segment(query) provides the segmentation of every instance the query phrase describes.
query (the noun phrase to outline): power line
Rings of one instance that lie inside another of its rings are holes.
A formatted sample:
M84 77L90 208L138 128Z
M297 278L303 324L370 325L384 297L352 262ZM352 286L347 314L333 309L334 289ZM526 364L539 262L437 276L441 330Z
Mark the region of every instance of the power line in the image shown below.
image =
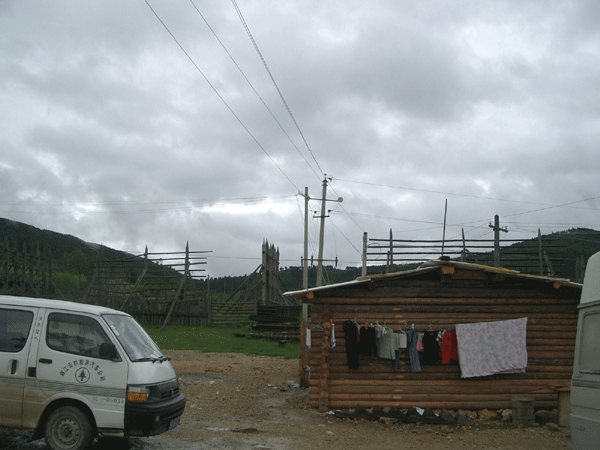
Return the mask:
M177 39L167 26L148 2L148 0L144 0L148 7L172 38L196 69L223 103L253 140L290 183L299 191L298 187L293 182L283 170L275 161L242 121L225 100L214 86Z
M418 192L430 193L451 196L481 199L486 200L492 200L513 203L536 205L547 206L544 209L549 209L559 207L564 207L570 205L600 198L600 196L578 201L557 205L536 202L524 201L490 197L471 195L473 194L464 194L416 188L375 183L369 182L350 180L335 178L336 181L359 184L370 185L368 186L383 187ZM595 211L599 208L585 208L581 207L576 209L592 210ZM535 212L543 210L543 208L539 210L529 211L530 212ZM523 212L515 215L524 214L529 212Z
M243 77L267 110L271 116L306 163L316 176L320 179L319 175L310 164L304 155L297 146L279 121L250 81L236 61L218 36L207 20L197 7L193 0L190 0L190 2L207 26L231 60Z
M251 41L265 68L283 103L305 144L315 163L323 176L326 175L325 174L315 157L299 126L284 97L271 72L246 22L235 0L232 0L233 5Z

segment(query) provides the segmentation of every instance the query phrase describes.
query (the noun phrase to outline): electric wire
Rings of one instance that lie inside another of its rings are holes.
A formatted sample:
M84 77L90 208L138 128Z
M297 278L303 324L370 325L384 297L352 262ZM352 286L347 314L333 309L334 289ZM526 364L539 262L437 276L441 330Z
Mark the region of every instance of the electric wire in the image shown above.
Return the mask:
M319 175L312 166L284 128L262 97L255 88L239 65L208 22L204 15L200 11L193 0L190 0L190 2L221 46L253 91L270 114L279 127L315 175L320 179Z
M262 62L286 109L289 115L296 127L301 137L314 161L321 173L325 176L325 174L315 157L307 141L294 116L290 108L272 74L261 51L260 50L252 34L236 1L237 0L232 0L232 3L254 47Z
M452 196L481 199L486 200L492 200L504 202L525 204L545 206L549 209L557 207L566 207L570 205L600 198L600 196L590 198L583 200L558 205L548 204L536 202L489 197L469 194L464 194L416 188L407 187L360 181L342 179L338 178L333 178L337 181L349 183L361 184L378 187L383 187L403 190ZM598 210L598 208L587 208L581 207L575 209L593 210L591 211ZM539 210L534 210L532 212L536 212Z
M163 26L181 50L208 84L210 87L240 124L248 134L271 161L290 183L299 191L298 187L293 182L289 177L270 155L230 106L221 95L215 87L178 40L168 27L148 2L148 0L144 0L149 9L150 9L157 19Z

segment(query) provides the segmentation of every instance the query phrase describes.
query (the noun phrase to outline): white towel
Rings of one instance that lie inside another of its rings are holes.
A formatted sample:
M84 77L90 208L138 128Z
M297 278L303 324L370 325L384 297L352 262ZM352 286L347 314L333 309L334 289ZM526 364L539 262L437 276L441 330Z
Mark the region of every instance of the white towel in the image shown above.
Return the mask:
M503 321L461 324L456 325L457 344L459 361L463 378L485 376L503 373L524 373L527 366L527 357L526 338L527 318Z

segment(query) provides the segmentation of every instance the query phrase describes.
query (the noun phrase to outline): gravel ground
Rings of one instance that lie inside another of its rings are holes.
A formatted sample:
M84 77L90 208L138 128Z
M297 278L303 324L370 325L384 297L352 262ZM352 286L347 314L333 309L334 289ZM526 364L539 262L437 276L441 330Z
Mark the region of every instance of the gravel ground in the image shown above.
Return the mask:
M308 390L299 390L298 360L231 354L203 353L195 351L167 351L181 382L181 389L187 398L186 409L177 428L159 436L129 440L101 438L92 445L90 450L174 450L193 449L256 450L375 449L379 450L418 449L462 450L479 449L542 449L547 450L572 449L569 429L550 431L544 427L516 428L506 424L488 423L476 423L471 426L418 425L412 424L386 424L361 420L341 419L309 407ZM45 450L44 440L29 442L31 433L0 429L0 450Z
M463 427L434 425L392 424L336 418L327 413L321 413L309 406L308 391L298 388L298 360L231 354L204 353L193 351L167 351L182 383L181 389L187 398L187 405L180 426L167 434L145 440L147 447L172 448L276 449L280 450L372 448L383 449L488 449L524 449L541 448L547 450L572 449L569 429L551 431L543 427L519 428L497 423L479 423Z

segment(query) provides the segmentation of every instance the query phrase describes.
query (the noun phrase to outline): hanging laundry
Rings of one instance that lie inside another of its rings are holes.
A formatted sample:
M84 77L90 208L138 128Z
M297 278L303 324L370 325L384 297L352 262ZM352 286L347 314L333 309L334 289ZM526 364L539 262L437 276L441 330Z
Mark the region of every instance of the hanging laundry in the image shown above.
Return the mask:
M386 328L378 324L375 326L376 334L376 339L380 339L387 333Z
M405 327L401 330L406 333L407 339L407 347L409 351L409 359L411 367L411 372L416 373L421 372L421 367L418 354L417 345L417 335L414 328Z
M424 351L423 339L424 335L423 333L418 333L417 336L417 351L421 352Z
M435 365L439 364L440 347L437 339L438 335L438 331L429 330L424 333L423 338L423 356L422 363L428 365Z
M344 333L348 368L355 370L359 368L359 364L358 360L359 354L359 331L353 322L348 320L343 323L342 326Z
M380 358L391 359L395 359L395 350L394 345L395 339L395 335L394 331L390 328L385 328L381 327L384 329L380 333L380 337L377 341L377 354Z
M336 346L335 330L335 326L333 320L330 320L331 330L331 335L330 339L331 349L334 349Z
M493 375L493 374L524 373L527 366L527 357L526 338L527 318L502 321L464 324L456 324L457 345L459 362L463 378Z
M458 353L456 333L454 330L446 330L442 336L442 364L447 364L458 361Z
M377 344L376 337L375 328L370 326L363 326L360 330L360 338L359 349L360 353L364 356L377 356Z
M407 338L406 334L402 332L398 332L397 335L398 342L398 346L400 349L404 349L407 348Z
M394 353L395 357L394 362L394 369L397 373L401 368L401 356L403 348L406 348L406 334L400 331L395 333L394 334L394 346L395 350Z

